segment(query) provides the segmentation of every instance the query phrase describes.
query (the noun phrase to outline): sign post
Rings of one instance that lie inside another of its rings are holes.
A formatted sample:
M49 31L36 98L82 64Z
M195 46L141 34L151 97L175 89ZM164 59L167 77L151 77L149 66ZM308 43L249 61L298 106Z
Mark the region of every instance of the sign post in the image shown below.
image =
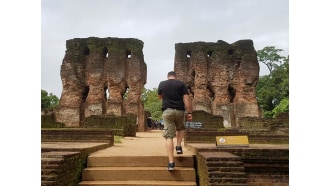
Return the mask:
M248 137L246 136L216 136L216 146L219 147L237 147L235 146L243 147L247 147L249 146Z
M201 128L202 127L202 123L200 122L194 122L190 121L192 122L186 122L185 125L186 128Z

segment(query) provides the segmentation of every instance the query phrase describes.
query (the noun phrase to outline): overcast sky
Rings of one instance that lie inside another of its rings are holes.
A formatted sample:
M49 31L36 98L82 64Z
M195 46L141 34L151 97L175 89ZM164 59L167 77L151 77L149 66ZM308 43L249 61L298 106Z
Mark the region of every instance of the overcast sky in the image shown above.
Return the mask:
M175 43L181 43L201 41L210 42L215 42L222 40L230 44L243 39L253 39L255 49L259 50L267 46L272 46L285 50L280 54L286 57L289 53L289 0L283 0L167 0L61 0L41 0L41 88L60 97L62 90L62 84L60 74L60 67L65 54L65 49L66 40L75 38L100 37L138 38L144 42L143 54L148 71L146 89L157 88L160 81L165 80L168 71L173 70L174 66ZM260 65L260 76L269 73L264 65Z

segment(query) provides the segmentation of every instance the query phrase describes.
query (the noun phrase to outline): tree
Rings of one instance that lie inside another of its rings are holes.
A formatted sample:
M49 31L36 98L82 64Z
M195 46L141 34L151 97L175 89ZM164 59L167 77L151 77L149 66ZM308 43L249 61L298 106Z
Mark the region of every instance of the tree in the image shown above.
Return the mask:
M268 69L270 73L270 77L273 71L276 66L281 65L283 59L285 59L285 57L279 55L278 53L284 51L281 49L277 49L273 46L267 46L262 49L257 51L257 55L258 61L264 64L265 64ZM277 64L278 63L280 64Z
M45 90L41 90L41 109L47 110L51 110L56 107L59 103L59 100L57 96L51 93L49 95L48 92Z
M156 88L152 89L154 90L145 89L144 87L143 93L141 97L144 103L144 108L145 110L150 112L154 120L158 120L162 119L162 112L161 108L162 106L162 102L158 97L158 89Z
M259 79L256 89L258 103L260 107L264 113L264 117L269 118L275 117L281 112L289 112L289 55L287 58L280 55L276 53L283 51L281 49L277 49L273 47L265 47L262 52L258 51L258 55L262 55L262 57L258 57L258 59L261 59L267 63L269 67L270 73L269 75L261 76ZM269 52L266 56L265 51Z

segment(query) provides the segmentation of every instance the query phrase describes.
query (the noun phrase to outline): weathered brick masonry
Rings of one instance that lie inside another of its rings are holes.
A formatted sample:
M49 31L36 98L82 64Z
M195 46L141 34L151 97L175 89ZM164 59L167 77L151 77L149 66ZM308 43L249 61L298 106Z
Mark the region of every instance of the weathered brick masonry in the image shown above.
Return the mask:
M241 161L241 157L225 152L201 152L196 155L197 163L197 169L199 180L199 186L208 186L229 185L240 185L242 186L247 185L247 180L245 170Z
M174 69L177 74L177 78L185 82L192 98L193 111L201 110L214 115L223 117L223 123L225 127L237 127L237 118L244 117L260 117L259 108L256 97L256 87L259 77L259 64L257 60L257 54L254 48L252 40L240 40L230 44L220 40L216 42L175 43L175 56Z
M86 154L78 152L46 152L41 154L41 176L42 186L76 186L80 182L82 169L86 166Z
M42 147L41 152L41 186L77 186L81 179L82 170L86 167L87 159L88 155L101 149L113 146L114 142L114 136L113 131L106 129L93 129L71 128L55 128L51 129L42 129L41 132Z
M59 105L55 111L56 121L63 123L68 127L77 127L81 125L82 121L90 116L106 114L120 116L130 113L136 115L138 119L138 131L145 131L145 126L144 107L140 97L147 78L147 69L142 50L144 43L140 40L132 38L104 38L90 37L88 38L76 38L66 41L66 52L61 67L61 77L63 88Z

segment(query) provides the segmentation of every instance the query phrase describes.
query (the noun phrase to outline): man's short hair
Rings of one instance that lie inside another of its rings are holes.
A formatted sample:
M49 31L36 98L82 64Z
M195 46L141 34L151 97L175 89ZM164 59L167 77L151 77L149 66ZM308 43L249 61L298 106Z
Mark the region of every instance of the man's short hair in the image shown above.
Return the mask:
M170 73L169 71L167 75L168 77L172 76L176 77L176 73L173 71L170 71Z

